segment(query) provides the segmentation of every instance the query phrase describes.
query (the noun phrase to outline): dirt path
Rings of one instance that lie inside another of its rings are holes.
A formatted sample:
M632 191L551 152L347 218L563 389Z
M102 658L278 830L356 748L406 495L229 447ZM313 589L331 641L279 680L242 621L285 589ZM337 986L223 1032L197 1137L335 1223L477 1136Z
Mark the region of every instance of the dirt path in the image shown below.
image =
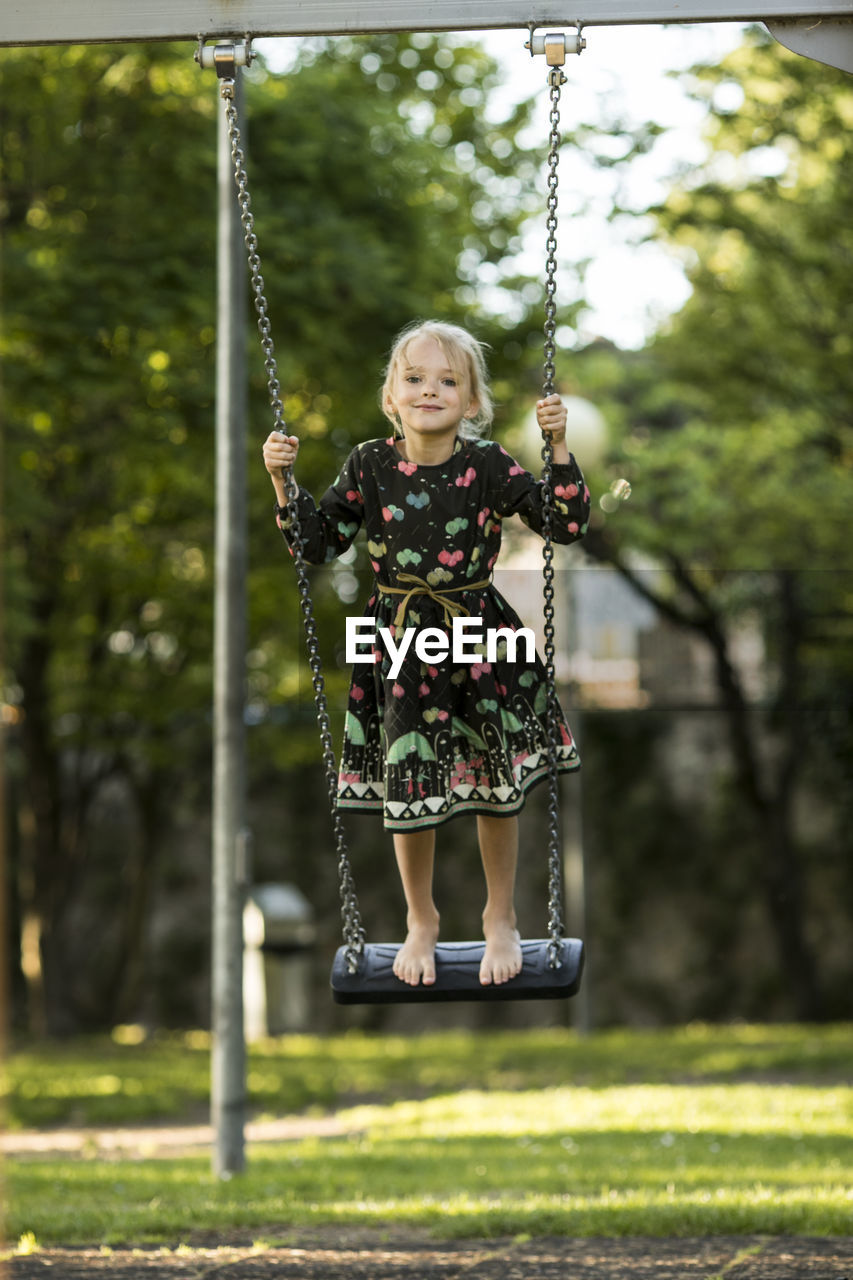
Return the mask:
M474 1241L440 1244L415 1234L392 1236L327 1229L284 1244L253 1245L248 1241L213 1239L172 1249L50 1249L8 1261L8 1280L102 1280L110 1275L125 1280L355 1280L853 1280L853 1239L726 1237L692 1240L646 1239L583 1239L549 1238L524 1241Z
M93 1127L14 1131L0 1135L0 1155L52 1154L73 1155L82 1154L120 1157L131 1153L136 1156L173 1158L183 1154L192 1154L212 1148L214 1136L211 1124L179 1125L153 1125L116 1128ZM296 1140L308 1137L340 1137L353 1131L336 1114L324 1116L298 1116L247 1122L244 1135L247 1142L274 1142Z

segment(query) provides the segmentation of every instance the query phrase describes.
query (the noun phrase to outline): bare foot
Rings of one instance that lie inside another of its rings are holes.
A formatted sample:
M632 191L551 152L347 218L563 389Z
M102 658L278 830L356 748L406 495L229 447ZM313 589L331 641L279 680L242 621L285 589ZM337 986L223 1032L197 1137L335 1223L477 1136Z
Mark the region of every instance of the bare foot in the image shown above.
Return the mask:
M439 931L439 924L437 916L434 922L414 922L409 920L407 938L397 954L393 966L393 970L398 979L411 986L423 985L428 986L435 983L435 949Z
M479 973L481 985L500 984L505 983L517 975L522 969L523 960L520 935L513 922L503 920L492 923L484 923L485 950Z

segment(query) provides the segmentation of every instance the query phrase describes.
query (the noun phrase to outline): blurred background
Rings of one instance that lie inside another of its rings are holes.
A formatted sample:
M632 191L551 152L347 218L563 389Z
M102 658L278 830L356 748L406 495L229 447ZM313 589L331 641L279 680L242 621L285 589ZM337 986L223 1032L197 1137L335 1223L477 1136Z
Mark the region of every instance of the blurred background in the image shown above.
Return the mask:
M582 1015L587 1026L668 1024L693 1019L835 1019L850 1016L853 793L853 583L849 502L853 443L853 79L777 46L760 26L592 31L587 52L567 67L560 174L558 383L570 406L570 439L594 494L589 536L558 556L560 689L579 741L584 769L564 785L570 924L583 929L589 958ZM2 261L5 810L12 1026L57 1036L122 1024L197 1028L209 1025L211 697L217 92L183 45L3 50L0 221ZM541 381L547 87L516 35L482 38L456 34L266 42L247 79L249 173L289 425L303 439L299 479L319 497L355 442L386 432L376 398L392 336L415 316L458 320L488 343L498 412L494 435L530 467L539 466L529 418ZM560 1022L564 1005L337 1010L327 995L328 968L339 937L336 868L292 567L276 527L259 448L270 427L262 362L253 348L246 438L251 502L247 700L253 880L292 887L299 925L269 957L291 993L278 1030ZM369 595L370 565L360 541L344 561L311 573L337 740L347 685L342 623ZM347 819L363 914L373 939L399 938L404 917L390 839L377 819ZM440 829L437 890L445 937L476 936L483 884L472 823ZM519 905L524 933L541 937L546 919L544 793L524 810ZM540 545L521 529L506 532L503 586L528 616L538 605ZM620 478L633 488L623 503L610 490Z

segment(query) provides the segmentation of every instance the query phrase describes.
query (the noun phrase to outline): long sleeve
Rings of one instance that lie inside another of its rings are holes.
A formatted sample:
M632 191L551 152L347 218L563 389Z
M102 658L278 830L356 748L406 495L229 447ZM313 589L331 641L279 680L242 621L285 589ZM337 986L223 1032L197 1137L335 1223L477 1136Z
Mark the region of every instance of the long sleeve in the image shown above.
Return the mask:
M552 464L553 509L551 537L555 543L568 544L584 536L587 530L590 513L590 495L577 461L571 454L568 464ZM495 510L501 517L517 514L528 527L538 534L542 535L543 483L518 464L501 446L496 453L497 466L496 485L494 497Z
M360 465L358 449L354 449L347 459L339 475L317 504L307 489L299 488L297 511L302 534L305 559L312 564L326 563L345 552L351 544L363 521L364 505L360 481ZM294 542L286 509L276 506L277 524L291 548Z

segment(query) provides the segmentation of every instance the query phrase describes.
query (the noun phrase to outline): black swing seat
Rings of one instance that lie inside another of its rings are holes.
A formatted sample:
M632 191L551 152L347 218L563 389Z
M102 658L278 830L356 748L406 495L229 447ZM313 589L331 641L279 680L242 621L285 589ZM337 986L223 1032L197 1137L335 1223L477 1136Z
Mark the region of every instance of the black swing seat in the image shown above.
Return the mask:
M337 949L331 975L333 998L338 1004L376 1004L463 1001L495 1001L569 998L579 990L585 952L581 940L564 938L560 942L559 964L553 968L549 964L549 939L522 941L523 968L516 977L503 984L480 984L479 972L485 945L482 941L439 943L436 948L436 982L431 985L410 986L396 977L392 966L401 944L391 943L366 944L356 972L349 974L346 947Z

